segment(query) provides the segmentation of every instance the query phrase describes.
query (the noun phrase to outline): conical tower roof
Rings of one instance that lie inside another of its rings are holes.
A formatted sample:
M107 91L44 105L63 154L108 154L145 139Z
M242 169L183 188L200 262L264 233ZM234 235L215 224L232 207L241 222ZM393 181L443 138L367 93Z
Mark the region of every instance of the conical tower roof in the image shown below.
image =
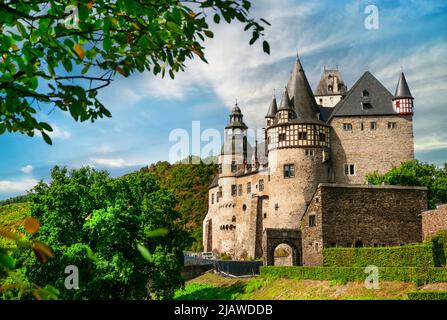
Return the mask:
M241 110L236 102L235 106L234 106L230 115L230 120L225 129L233 129L237 128L242 129L247 129L246 125L243 121L243 115L241 111Z
M266 116L264 117L267 118L275 118L275 116L278 110L276 99L276 98L277 97L273 96L272 101L269 108Z
M401 72L396 89L394 97L394 99L401 98L413 98L413 96L411 94L410 90L403 72Z
M281 101L280 105L279 110L293 110L290 103L290 99L287 88L285 88L284 91Z
M298 119L302 121L306 121L310 120L313 121L318 120L317 114L319 110L312 91L300 61L298 55L297 56L287 87L290 97L293 106L296 113Z

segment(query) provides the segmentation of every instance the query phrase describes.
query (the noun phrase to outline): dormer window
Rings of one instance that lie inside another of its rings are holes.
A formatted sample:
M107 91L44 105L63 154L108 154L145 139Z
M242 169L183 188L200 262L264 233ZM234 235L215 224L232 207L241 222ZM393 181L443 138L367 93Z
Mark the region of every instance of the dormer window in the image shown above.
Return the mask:
M370 102L362 102L362 108L363 110L372 109L373 107Z
M362 96L363 97L369 97L369 92L365 89L364 91L363 89Z

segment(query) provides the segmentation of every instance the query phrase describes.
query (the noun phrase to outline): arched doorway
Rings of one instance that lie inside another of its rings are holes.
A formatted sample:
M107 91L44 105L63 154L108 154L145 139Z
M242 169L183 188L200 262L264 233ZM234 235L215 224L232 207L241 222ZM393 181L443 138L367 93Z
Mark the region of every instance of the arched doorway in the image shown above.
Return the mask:
M280 263L279 260L283 260L285 264L285 262L290 263L290 265L301 265L301 234L300 230L294 229L272 229L268 228L264 230L263 237L263 247L264 265L274 265ZM279 253L283 253L284 257L278 257L276 264L275 261L275 252L279 254ZM286 257L283 250L277 250L277 248L287 248L289 253Z
M358 247L363 247L363 244L361 240L357 240L355 243L355 247L360 248Z
M277 266L292 266L293 264L293 250L291 246L285 243L281 243L275 248L274 253L274 265Z

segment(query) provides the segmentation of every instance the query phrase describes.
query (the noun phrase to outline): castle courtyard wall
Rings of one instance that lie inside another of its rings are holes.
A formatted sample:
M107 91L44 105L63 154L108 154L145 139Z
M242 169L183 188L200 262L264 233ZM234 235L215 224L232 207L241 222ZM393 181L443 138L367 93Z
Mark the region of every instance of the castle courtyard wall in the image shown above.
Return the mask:
M437 207L436 209L425 211L422 214L422 231L424 240L432 236L441 231L447 231L447 204L445 204Z

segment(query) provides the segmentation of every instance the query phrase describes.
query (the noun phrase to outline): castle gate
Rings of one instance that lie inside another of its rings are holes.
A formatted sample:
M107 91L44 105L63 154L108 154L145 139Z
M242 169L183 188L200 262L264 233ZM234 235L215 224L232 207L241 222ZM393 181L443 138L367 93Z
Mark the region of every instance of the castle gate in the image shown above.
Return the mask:
M264 265L274 265L274 255L276 247L281 244L286 244L292 248L292 265L302 265L301 231L298 229L274 229L268 228L264 230L263 237L263 255Z

